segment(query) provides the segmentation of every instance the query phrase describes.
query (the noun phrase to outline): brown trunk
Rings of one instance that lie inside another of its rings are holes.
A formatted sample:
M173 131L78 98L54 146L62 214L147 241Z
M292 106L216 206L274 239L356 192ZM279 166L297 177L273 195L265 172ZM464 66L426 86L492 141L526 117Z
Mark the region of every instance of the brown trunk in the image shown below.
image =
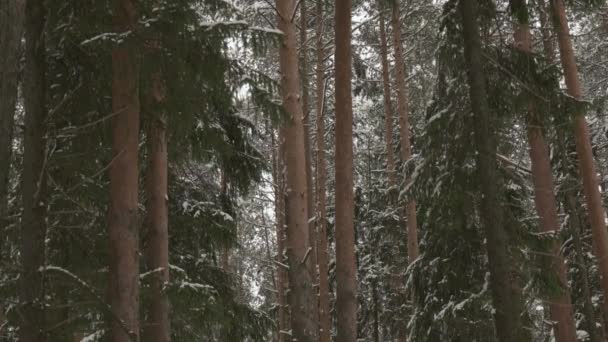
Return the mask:
M337 286L336 301L337 323L337 342L351 342L357 340L357 288L355 254L353 172L353 135L352 131L353 121L351 85L352 60L351 55L351 10L352 4L351 0L335 0L335 110L336 114L335 123L335 228L336 254L336 280Z
M486 88L486 83L483 71L482 51L478 19L478 0L461 0L459 3L463 26L464 51L467 68L471 105L474 117L474 139L477 152L477 171L482 197L480 212L483 227L485 232L490 276L490 287L495 311L494 317L498 340L502 342L526 342L532 340L523 326L521 316L523 305L518 293L511 288L510 264L508 248L508 239L505 229L504 214L499 194L503 187L496 160L496 142L495 133L491 130L493 120L489 109Z
M276 6L278 13L278 28L284 33L283 40L279 52L280 56L281 88L284 109L290 117L284 128L285 146L286 179L287 201L286 207L287 239L287 253L289 265L289 279L290 289L288 298L291 311L291 329L293 338L301 342L316 341L318 330L314 314L317 301L313 288L312 259L309 236L308 194L306 180L306 167L305 134L299 84L297 46L295 26L291 18L295 8L295 2L291 0L276 0Z
M273 164L273 176L275 184L275 204L276 226L277 256L277 292L278 318L277 327L278 325L277 340L280 342L285 342L285 332L289 330L289 323L287 317L287 306L285 294L287 286L287 273L284 265L286 264L285 255L285 207L284 196L285 192L283 175L284 145L282 135L279 135L279 141L274 153Z
M546 4L544 0L536 0L536 5L539 16L543 48L546 57L550 63L553 63L555 58L554 45L550 29L548 24L547 13L547 8Z
M4 52L0 54L0 177L0 231L4 232L8 221L8 192L10 168L12 156L12 147L14 123L14 117L16 106L19 70L19 58L22 33L25 0L9 0L0 3L0 51ZM4 240L4 233L0 233L0 249Z
M383 105L385 117L385 139L387 158L387 165L388 185L391 190L396 186L395 163L393 149L393 118L392 120L393 111L391 99L390 80L389 72L388 53L385 22L384 15L384 6L381 5L383 0L379 0L379 7L380 43L380 47L382 67L383 95Z
M139 276L138 197L138 151L140 106L138 92L138 68L134 48L134 42L126 41L114 47L112 53L112 106L114 114L112 121L112 148L113 160L109 168L110 188L110 204L108 218L110 277L109 291L110 305L116 318L111 321L111 341L116 342L139 341ZM120 33L134 30L137 23L136 4L135 0L113 0L113 23L115 32Z
M410 128L409 123L409 108L406 81L406 72L403 53L403 47L401 41L400 10L398 1L394 1L392 9L392 16L393 40L395 59L395 73L397 88L397 99L401 140L401 158L403 163L408 164L412 156L410 138L409 132ZM413 262L419 255L418 239L417 234L416 202L412 195L409 195L406 206L408 263ZM409 185L411 181L409 172L406 171L406 176L405 183ZM406 170L411 167L407 166Z
M228 246L222 246L220 253L220 268L226 272L230 272L230 250ZM220 171L220 196L223 202L227 197L227 181L224 167Z
M534 186L534 199L541 229L545 232L557 232L560 227L554 190L554 185L548 146L545 140L542 128L542 121L533 103L530 103L527 124L527 135L530 148L529 152L531 161L532 179ZM550 317L554 324L554 333L557 342L576 342L576 330L574 321L572 304L564 260L560 250L561 243L556 242L550 251L551 255L548 264L551 268L549 272L554 272L560 281L561 293L550 299ZM532 54L532 38L527 21L522 20L523 13L519 15L520 20L514 33L514 40L516 48L527 54ZM512 0L511 6L521 11L527 11L525 0Z
M317 172L316 179L317 208L316 212L317 220L317 260L319 275L319 342L331 342L331 316L329 298L329 263L327 229L326 196L326 188L325 186L326 178L325 141L324 110L325 90L324 69L324 60L325 56L324 52L323 39L324 25L323 0L316 0L316 55L317 59L316 64L316 103L315 107L316 111L316 168Z
M147 225L148 231L146 251L147 267L151 273L150 292L147 310L147 319L144 329L144 334L146 341L155 342L167 342L171 341L169 312L170 308L169 299L164 288L169 282L169 260L168 209L167 205L168 195L167 181L168 169L166 127L166 115L158 112L151 115L147 134L148 152L148 167L146 181L147 205ZM166 97L161 73L157 72L152 75L151 104L150 109L161 108Z
M26 44L25 55L26 63L24 85L25 126L22 182L22 202L23 206L21 236L21 258L22 268L20 292L20 298L21 304L20 341L27 342L37 342L46 340L43 331L45 327L44 300L44 280L40 268L44 266L45 252L47 192L46 185L46 139L45 141L47 110L46 106L45 49L45 15L44 2L40 0L28 0L26 4L25 21L25 30Z
M594 250L599 263L599 270L604 297L604 312L608 312L608 235L605 222L605 213L602 203L595 163L593 158L588 125L584 113L574 113L574 135L580 172L583 182L583 188L589 214L589 220L592 230ZM557 34L561 61L568 93L572 97L578 100L582 99L582 89L578 77L578 73L573 49L569 33L569 28L563 0L550 0L552 13L554 18L555 30Z

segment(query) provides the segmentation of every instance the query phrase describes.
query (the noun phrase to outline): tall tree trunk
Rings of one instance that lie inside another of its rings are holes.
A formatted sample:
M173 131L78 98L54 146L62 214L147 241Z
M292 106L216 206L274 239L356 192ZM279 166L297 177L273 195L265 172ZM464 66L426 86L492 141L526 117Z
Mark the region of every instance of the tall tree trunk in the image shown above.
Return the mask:
M380 42L380 47L382 70L383 92L383 106L385 118L385 141L387 157L387 167L388 185L392 190L396 185L395 162L393 148L393 111L391 99L390 81L388 57L388 50L386 34L386 28L384 14L384 7L382 4L384 0L378 0L379 8Z
M16 106L19 70L19 57L23 25L23 20L25 0L7 0L0 3L0 51L3 51L0 55L0 162L0 206L0 231L4 232L5 228L8 223L8 192L10 168L12 156L12 147L14 123L14 117ZM4 233L0 233L0 249L4 240Z
M337 325L337 342L351 342L357 340L357 285L356 276L355 253L353 174L353 135L352 131L353 121L351 85L352 61L351 49L351 12L352 4L351 0L335 0L335 109L336 113L335 124L335 224L336 258L336 274L337 292L336 297Z
M505 230L504 213L499 194L503 188L495 156L496 152L496 137L491 128L492 117L489 109L483 68L482 51L478 18L478 0L460 0L459 5L462 17L464 46L468 77L471 105L474 117L474 139L477 151L477 175L479 180L482 197L480 214L485 233L490 275L490 285L495 312L494 317L498 339L502 342L520 342L531 341L524 328L521 317L523 310L523 305L518 293L511 288L510 265L508 247L508 238Z
M45 327L44 300L44 280L40 268L44 266L45 254L47 193L46 184L46 125L47 111L46 102L45 23L45 9L43 0L26 0L25 27L26 46L25 53L26 63L24 83L25 127L22 184L22 196L23 206L21 236L21 259L22 267L20 295L22 318L19 332L21 342L36 342L46 340L43 331Z
M284 33L283 40L279 52L280 56L281 88L284 109L290 115L290 121L284 126L285 148L287 202L286 206L287 226L287 253L289 265L289 279L290 289L288 298L291 310L292 337L302 342L317 341L318 329L314 315L316 303L313 287L312 260L309 236L308 192L306 178L306 153L304 145L305 138L298 72L298 65L297 44L294 24L291 18L296 3L292 0L276 0L276 6L278 13L278 28Z
M138 192L138 151L140 107L138 89L138 69L135 53L134 42L128 40L115 46L112 52L112 107L115 114L112 120L112 148L113 160L109 168L110 188L110 202L108 218L109 253L110 267L109 292L110 304L115 317L111 323L111 338L113 342L139 341L139 261ZM137 23L136 0L113 0L113 23L115 32L120 33L134 30Z
M593 158L588 125L584 113L575 113L573 121L575 141L579 167L583 182L583 188L589 214L589 220L592 229L594 252L598 260L604 299L604 312L608 312L608 234L605 221L605 212L602 203L595 163ZM550 0L551 8L558 40L561 62L564 73L568 94L579 101L582 97L582 89L578 76L578 72L569 32L569 28L563 0Z
M527 133L529 145L529 152L531 161L532 179L534 186L534 200L539 219L541 229L545 232L558 232L560 225L554 191L554 185L548 146L544 137L540 115L534 103L530 102L527 123ZM556 342L576 342L576 330L574 320L572 303L568 283L564 258L560 251L561 242L556 242L551 248L548 266L552 267L548 272L554 272L560 281L561 293L550 299L550 319L555 322L554 327ZM514 42L517 49L528 55L532 55L532 38L528 24L526 0L511 0L511 6L518 14L518 21L514 35Z
M406 82L406 72L401 37L400 12L399 1L394 1L392 8L392 15L391 19L393 31L393 40L395 59L395 73L397 88L397 101L399 116L399 123L401 139L401 156L402 162L406 164L410 162L412 155L410 139L409 110L408 96ZM407 235L408 263L413 262L419 255L418 239L417 234L416 201L410 194L406 205ZM406 185L411 182L409 172L406 171Z
M275 186L274 190L275 198L276 231L277 257L276 261L278 265L276 274L277 278L277 304L278 308L277 319L277 325L278 329L277 336L277 342L285 342L285 336L284 332L288 330L288 324L285 292L287 285L287 277L286 270L282 265L287 264L284 259L285 249L285 207L284 196L285 192L283 175L284 145L281 141L284 139L280 135L278 145L273 150L273 177ZM271 134L274 147L274 133Z
M310 132L309 86L308 71L309 71L306 45L308 40L307 35L308 20L307 9L305 0L300 0L300 62L300 70L302 89L302 105L304 132L304 139L307 189L308 193L307 202L309 210L309 216L313 217L314 209L314 187L312 165L312 157ZM312 249L311 255L312 261L313 282L317 283L317 253L315 225L314 220L309 220L309 235L310 245ZM315 306L315 316L318 316L318 306Z
M147 134L148 152L148 167L146 181L147 205L147 224L148 232L146 250L146 255L148 270L152 272L150 284L150 296L147 309L147 321L145 325L144 334L146 341L155 342L167 342L171 340L169 312L170 308L169 299L164 287L169 283L169 256L168 211L167 203L168 197L168 161L166 127L166 114L153 108L162 108L166 96L161 72L157 71L152 75L151 98L152 102L150 108L153 112L151 116Z
M319 275L319 342L331 342L331 318L329 292L329 263L327 229L326 196L326 175L324 109L325 95L324 64L324 60L325 56L323 43L324 23L323 0L316 0L316 77L315 81L316 101L316 167L317 173L316 177L317 239L317 260Z

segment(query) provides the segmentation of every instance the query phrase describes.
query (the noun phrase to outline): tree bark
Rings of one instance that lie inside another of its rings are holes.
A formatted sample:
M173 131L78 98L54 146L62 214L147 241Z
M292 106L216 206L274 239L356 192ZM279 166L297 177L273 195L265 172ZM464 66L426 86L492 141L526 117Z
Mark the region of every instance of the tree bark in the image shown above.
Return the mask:
M22 316L19 333L21 342L37 342L46 340L43 332L45 328L44 299L44 278L40 269L44 266L45 254L47 196L46 181L46 120L47 116L46 95L46 73L45 32L44 27L46 18L43 0L28 0L26 4L25 17L25 34L26 42L25 53L26 63L24 83L25 124L22 182L22 202L23 206L21 236L21 259L22 267L20 296Z
M8 197L10 168L12 156L12 148L14 125L14 118L16 106L19 72L19 58L23 26L23 21L25 0L8 0L0 3L0 51L3 51L0 55L0 174L0 230L4 232L5 228L8 223ZM3 232L0 237L0 245L5 240Z
M323 42L324 25L323 0L316 0L316 77L315 81L316 101L316 167L317 173L316 177L317 247L317 260L319 275L319 342L331 342L331 318L329 292L329 263L327 229L326 196L326 175L324 109L325 90L324 69L324 60L325 56Z
M150 296L147 309L147 321L143 331L147 341L154 342L169 342L171 338L170 321L169 317L170 305L165 287L169 282L170 271L169 262L168 209L167 205L168 195L168 161L166 127L166 115L162 111L154 108L162 108L166 96L161 72L157 71L152 75L151 94L152 102L150 108L153 112L151 116L147 134L148 154L148 167L146 181L147 203L147 225L148 231L146 251L148 271L152 272L150 284Z
M284 128L285 146L286 179L287 201L286 207L287 239L287 253L289 265L289 277L290 291L288 297L291 310L292 337L302 342L316 341L318 332L317 322L314 314L317 301L313 289L312 259L309 235L308 193L306 178L306 153L304 145L305 139L302 106L300 102L300 90L298 72L298 59L295 26L291 18L296 3L292 0L276 0L276 6L278 13L278 28L284 33L283 40L279 50L281 78L281 88L284 109L290 117Z
M283 175L284 159L284 148L283 137L279 134L279 141L277 145L273 150L273 175L275 186L274 192L275 197L276 232L277 254L276 260L278 265L276 274L277 280L277 304L278 308L277 319L277 325L278 329L277 336L277 342L285 342L285 336L284 332L289 330L289 323L287 317L287 312L285 292L287 287L287 275L286 270L282 265L287 264L284 259L285 253L285 207L284 196L285 192ZM274 133L272 135L274 141Z
M542 121L534 103L530 102L527 123L527 133L531 163L532 179L534 187L534 201L541 229L545 232L557 232L560 226L554 189L554 185L548 146L543 133ZM551 268L548 272L554 272L560 281L561 293L550 299L550 319L555 322L553 327L555 336L557 342L576 342L576 329L573 314L573 309L570 292L568 285L566 267L563 256L560 251L561 242L556 241L550 252L551 256L548 264ZM532 37L527 20L527 9L525 0L511 0L511 7L517 9L520 13L514 34L515 47L528 56L532 54Z
M508 247L508 238L505 230L504 217L504 212L499 194L503 187L498 171L498 167L495 156L496 152L496 137L491 128L492 117L489 109L483 68L482 51L478 18L478 0L461 0L459 4L463 27L464 50L467 69L471 106L474 117L474 139L477 152L477 171L482 197L480 214L487 241L486 244L490 275L490 286L495 312L494 317L498 340L502 342L520 342L531 341L530 336L524 330L521 317L523 310L523 305L518 293L511 288L510 265Z
M573 119L575 141L579 167L583 182L583 188L586 202L589 213L589 220L592 230L594 253L598 260L604 299L604 312L608 312L608 235L605 222L605 211L602 203L595 163L593 157L588 125L584 113L575 113ZM568 94L577 100L582 99L582 89L578 76L578 72L571 40L569 33L569 28L563 0L550 0L551 8L554 20L555 30L557 34L561 62Z
M109 169L110 187L110 204L108 216L109 254L110 261L109 290L110 305L116 318L111 321L111 341L116 342L139 341L139 257L138 196L138 152L140 105L138 90L138 69L133 41L128 40L115 46L112 51L112 106L114 114L112 121L112 149L113 159ZM113 23L115 32L122 33L134 30L137 23L136 0L113 0Z
M410 162L412 155L410 139L409 110L408 96L406 82L406 72L403 53L403 47L401 41L401 27L399 1L393 1L392 14L391 18L393 31L393 40L395 59L395 73L397 88L397 101L399 116L399 123L401 139L401 158L403 163L407 165ZM417 219L416 216L416 202L412 195L409 195L406 206L407 232L407 243L408 263L413 262L419 255ZM410 185L411 177L406 167L406 174L405 183Z
M385 117L385 141L387 157L387 167L388 185L390 189L394 188L396 185L395 162L393 148L393 111L391 99L390 81L388 57L388 47L386 35L386 28L384 14L384 7L381 2L384 0L379 0L379 14L380 36L380 47L382 70L383 92L383 106Z
M352 62L351 29L351 12L352 4L351 0L335 0L335 109L336 113L335 126L335 230L336 252L336 276L337 290L336 297L337 325L337 342L351 342L357 340L357 289L355 255L353 174L353 135L352 131L353 121L351 85Z

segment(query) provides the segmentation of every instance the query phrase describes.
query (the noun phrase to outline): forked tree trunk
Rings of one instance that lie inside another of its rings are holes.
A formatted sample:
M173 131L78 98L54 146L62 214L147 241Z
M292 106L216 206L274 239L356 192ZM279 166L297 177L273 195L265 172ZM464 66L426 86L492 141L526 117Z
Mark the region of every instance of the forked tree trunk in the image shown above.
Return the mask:
M396 185L395 162L393 148L393 111L391 99L390 78L389 71L387 38L386 37L386 28L384 16L384 7L382 4L384 0L378 0L379 8L380 41L380 47L382 70L383 94L383 106L385 118L385 142L387 157L387 167L388 185L390 189L394 188Z
M40 270L44 265L45 253L47 193L46 184L46 120L47 116L46 97L45 29L45 15L44 0L28 0L26 4L25 21L25 32L26 42L25 55L26 63L24 83L25 123L22 183L22 202L23 206L21 234L21 262L22 266L20 290L21 316L19 334L21 342L37 342L46 340L43 331L45 327L44 298L44 279Z
M336 258L336 280L337 286L336 301L337 323L337 342L351 342L357 340L357 289L355 255L353 174L353 134L352 130L353 122L351 83L352 64L351 49L351 10L352 4L351 0L335 0L335 110L336 114L335 123L335 223Z
M392 8L392 15L391 19L393 31L393 45L395 57L395 73L397 88L397 102L399 117L399 123L401 139L401 156L402 162L406 164L410 162L412 155L410 139L409 108L406 80L406 72L401 37L400 12L399 1L394 1ZM417 218L416 215L416 202L412 195L409 195L406 206L407 232L407 243L408 263L413 262L419 255ZM407 171L409 165L406 169L406 174L405 183L410 185L411 177Z
M108 216L109 258L110 263L109 284L109 298L111 307L116 318L111 320L111 341L116 342L139 341L139 269L138 198L138 152L140 107L138 89L138 69L135 53L134 42L128 40L115 46L112 51L112 106L114 114L112 121L112 151L113 159L109 169L110 204ZM113 23L115 32L120 33L134 30L137 23L136 0L113 0Z
M324 25L323 0L316 0L316 77L315 81L316 101L316 168L317 172L316 179L316 191L317 241L317 260L319 275L319 342L331 342L331 316L329 298L329 263L327 229L326 196L326 170L325 147L324 105L325 93L324 66L324 58L325 56L323 42Z
M592 229L593 243L593 250L599 263L599 270L604 297L603 311L608 313L608 234L605 221L605 212L602 202L595 162L593 157L588 125L584 113L574 113L574 135L580 173L583 181L583 188L589 215L589 221ZM557 34L561 62L564 73L568 94L578 100L582 99L582 90L578 75L577 66L570 36L568 22L565 11L565 6L563 0L550 0L551 8L554 20L555 30Z
M287 246L286 250L289 264L289 281L290 289L288 297L291 311L291 329L293 338L301 342L317 341L318 327L314 314L317 303L313 288L312 260L309 236L308 194L306 180L306 153L304 145L305 138L298 72L298 59L295 26L291 18L294 12L295 2L291 0L276 0L276 6L278 13L278 28L284 33L282 43L279 50L281 78L281 90L284 108L290 117L284 128L287 202L286 206L287 240Z
M486 83L483 71L482 51L478 18L478 0L461 0L459 4L463 27L464 50L467 68L471 105L474 117L474 140L477 153L477 174L483 199L481 203L480 214L487 242L486 243L490 275L490 286L495 312L494 317L498 340L502 342L526 342L532 340L524 329L521 317L523 310L523 305L518 293L511 288L510 264L508 248L508 239L505 229L505 219L499 193L504 188L498 172L498 166L496 160L496 139L495 134L492 130L492 119L488 104L486 89Z
M541 229L545 232L557 232L560 226L554 189L554 185L548 146L545 139L542 127L542 120L535 104L530 101L527 122L527 132L534 190L534 201ZM547 272L554 272L560 281L561 293L550 299L550 317L554 324L554 334L557 342L576 342L576 331L573 314L573 308L567 278L566 266L560 250L561 243L557 240L551 250L547 266L552 267ZM519 13L517 26L514 35L515 47L528 56L532 54L532 36L528 25L526 0L511 0L511 6Z
M153 112L150 118L147 137L148 149L148 167L146 181L147 205L147 224L148 232L146 250L146 255L148 270L152 272L150 284L150 295L147 310L147 319L144 329L145 340L152 342L169 342L171 337L169 313L170 309L170 304L165 288L169 282L169 256L168 211L167 203L168 197L168 162L166 128L166 114L153 108L162 108L166 95L161 72L156 72L152 75L151 94L152 102L150 108Z
M0 3L0 52L0 98L0 232L0 248L2 248L5 228L8 223L8 193L10 168L12 155L12 147L19 72L19 58L23 25L23 20L25 0L6 0Z

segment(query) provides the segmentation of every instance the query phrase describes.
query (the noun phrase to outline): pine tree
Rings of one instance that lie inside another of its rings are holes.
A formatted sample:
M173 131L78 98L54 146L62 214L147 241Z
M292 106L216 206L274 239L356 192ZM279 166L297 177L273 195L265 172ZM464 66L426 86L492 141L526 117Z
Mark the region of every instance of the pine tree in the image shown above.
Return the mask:
M482 196L481 217L487 240L486 244L490 276L490 285L495 311L494 318L498 339L502 342L530 341L531 337L524 327L522 321L523 304L522 300L516 292L511 289L512 282L508 249L508 238L506 232L506 220L505 213L496 190L501 188L501 181L499 176L496 158L496 139L492 127L492 117L489 109L486 88L486 82L483 71L482 47L478 19L479 4L476 0L469 1L459 0L459 7L462 20L464 47L468 77L471 107L476 122L473 127L477 154L477 174L479 179Z
M335 110L336 114L335 143L336 148L335 152L336 216L335 222L336 240L336 274L337 290L336 297L337 337L336 341L341 342L353 341L357 340L357 287L355 257L354 207L353 180L353 119L351 85L352 48L351 44L351 8L352 4L350 0L335 0L335 61L336 65L335 74Z
M113 160L109 168L110 188L110 200L108 216L108 228L110 267L108 296L113 313L110 321L112 342L126 342L139 341L140 328L139 321L139 257L138 186L139 178L138 155L140 109L138 80L139 76L136 54L135 42L129 35L135 28L137 21L137 2L129 0L113 0L114 29L116 33L126 34L128 38L113 48L112 53L112 109L115 114L112 120L112 146Z

